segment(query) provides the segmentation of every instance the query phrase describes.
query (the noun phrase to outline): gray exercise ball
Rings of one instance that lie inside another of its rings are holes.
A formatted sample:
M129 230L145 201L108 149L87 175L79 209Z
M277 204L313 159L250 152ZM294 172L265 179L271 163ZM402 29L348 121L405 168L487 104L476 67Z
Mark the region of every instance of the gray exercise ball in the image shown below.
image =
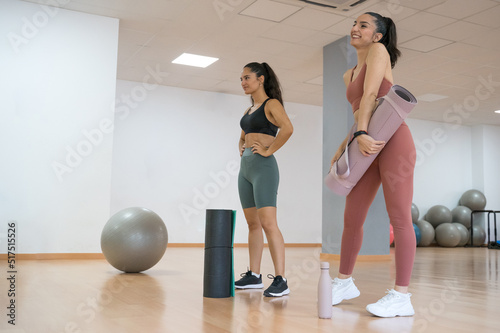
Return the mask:
M419 211L417 206L413 203L412 204L411 210L412 218L412 222L415 223L418 221L419 217Z
M467 244L469 245L471 244L470 239L471 229L472 229L473 246L479 246L485 244L486 237L486 233L484 229L480 226L475 224L472 228L469 228L469 239Z
M101 249L106 259L113 267L124 272L133 273L144 271L154 266L162 257L166 250L168 242L168 234L166 226L160 217L155 213L149 209L138 207L130 207L122 210L113 215L108 221L104 227L101 236Z
M484 209L486 205L486 199L483 193L477 190L473 189L464 192L459 201L459 205L465 206L471 209L472 210L484 210Z
M420 220L415 223L418 227L419 227L421 236L420 242L418 244L419 247L425 247L431 245L435 238L435 232L434 228L428 221L424 220Z
M460 234L460 240L457 246L465 246L469 240L469 236L470 237L468 229L461 223L457 222L453 222L452 224L457 228Z
M436 227L435 231L436 235L436 241L440 246L447 247L456 247L459 243L461 238L460 233L456 226L451 223L442 223Z
M452 221L452 215L450 210L446 207L442 205L435 205L430 208L426 214L426 218L425 219L432 224L434 228L443 223L451 223Z
M471 222L471 209L465 206L458 206L451 210L452 216L452 218L453 222L457 222L463 224L466 228L470 228Z

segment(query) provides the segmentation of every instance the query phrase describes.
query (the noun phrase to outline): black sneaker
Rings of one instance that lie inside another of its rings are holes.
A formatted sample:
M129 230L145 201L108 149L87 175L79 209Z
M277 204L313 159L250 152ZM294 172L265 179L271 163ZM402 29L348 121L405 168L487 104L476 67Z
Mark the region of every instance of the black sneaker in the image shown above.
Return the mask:
M245 273L243 273L239 276L243 277L239 280L235 282L235 288L238 289L259 289L264 287L263 283L262 282L262 275L259 275L259 277L254 276L250 270Z
M275 277L273 275L269 274L268 274L267 278L273 279L271 286L264 291L264 296L271 297L278 297L282 296L287 295L291 292L288 288L287 282L283 279L283 277L279 275Z

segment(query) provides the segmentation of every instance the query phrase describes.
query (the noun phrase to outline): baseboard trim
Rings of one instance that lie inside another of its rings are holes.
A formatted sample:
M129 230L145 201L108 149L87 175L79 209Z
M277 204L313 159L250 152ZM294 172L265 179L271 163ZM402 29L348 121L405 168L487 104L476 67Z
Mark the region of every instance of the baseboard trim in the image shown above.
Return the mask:
M288 248L314 247L322 247L322 244L318 243L285 243L285 247ZM203 243L174 243L172 244L168 244L168 247L180 247L185 248L190 247L199 248L199 247L203 248L205 244ZM248 247L248 243L236 243L232 245L235 248L242 248ZM268 247L268 243L264 243L264 247Z
M318 243L285 243L285 247L288 248L298 248L317 247L322 247L322 244ZM236 248L243 247L248 247L248 244L246 243L236 243L232 246ZM266 243L265 242L264 247L268 247L268 244Z
M15 260L72 260L83 259L87 260L92 259L106 259L102 253L39 253L27 254L17 253L15 256ZM7 260L8 256L7 254L0 254L0 260Z
M391 261L393 257L389 254L390 255L358 255L357 260L357 262L374 262L387 261ZM340 256L339 254L335 254L321 253L320 256L320 260L331 261L340 261Z
M15 256L15 260L76 260L80 259L84 260L99 259L106 259L102 253L34 253L30 254L26 253L16 253ZM173 243L168 245L168 247L173 248L203 248L205 243ZM321 244L315 243L287 243L284 247L290 248L321 247ZM236 248L241 248L248 247L248 243L235 243L234 246ZM0 254L0 260L7 260L9 255L5 254ZM268 247L267 242L264 247Z

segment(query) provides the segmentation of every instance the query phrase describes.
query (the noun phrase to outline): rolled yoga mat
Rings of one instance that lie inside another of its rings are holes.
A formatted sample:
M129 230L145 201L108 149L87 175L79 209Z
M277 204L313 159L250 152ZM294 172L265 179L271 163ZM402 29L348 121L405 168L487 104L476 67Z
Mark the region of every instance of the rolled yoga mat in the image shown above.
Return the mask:
M416 98L406 89L398 85L393 85L386 95L378 99L378 104L372 114L367 131L370 136L376 140L387 142L400 126L417 103ZM372 163L378 154L374 154L369 156L363 156L359 150L359 146L357 140L350 140L340 158L333 165L325 179L325 183L330 190L339 195L347 196ZM352 137L357 128L356 122L351 129L349 137Z
M221 298L234 296L234 281L233 258L234 227L235 223L235 211L229 210L222 210L206 209L206 216L205 242L204 265L203 296L211 298Z

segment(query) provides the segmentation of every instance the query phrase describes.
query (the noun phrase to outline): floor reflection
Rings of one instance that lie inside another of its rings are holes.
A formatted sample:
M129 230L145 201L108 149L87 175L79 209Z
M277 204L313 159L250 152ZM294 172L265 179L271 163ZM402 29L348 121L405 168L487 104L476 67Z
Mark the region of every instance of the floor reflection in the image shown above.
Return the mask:
M371 332L390 333L406 333L412 331L414 321L414 317L398 317L394 318L375 318L367 324Z
M284 332L283 325L279 324L281 320L274 320L278 317L283 316L283 310L288 306L289 296L277 297L264 297L262 289L249 289L245 290L237 290L235 294L235 301L239 304L247 305L245 310L241 312L246 313L245 318L241 317L238 320L238 324L236 332L253 332L257 331L264 332Z

